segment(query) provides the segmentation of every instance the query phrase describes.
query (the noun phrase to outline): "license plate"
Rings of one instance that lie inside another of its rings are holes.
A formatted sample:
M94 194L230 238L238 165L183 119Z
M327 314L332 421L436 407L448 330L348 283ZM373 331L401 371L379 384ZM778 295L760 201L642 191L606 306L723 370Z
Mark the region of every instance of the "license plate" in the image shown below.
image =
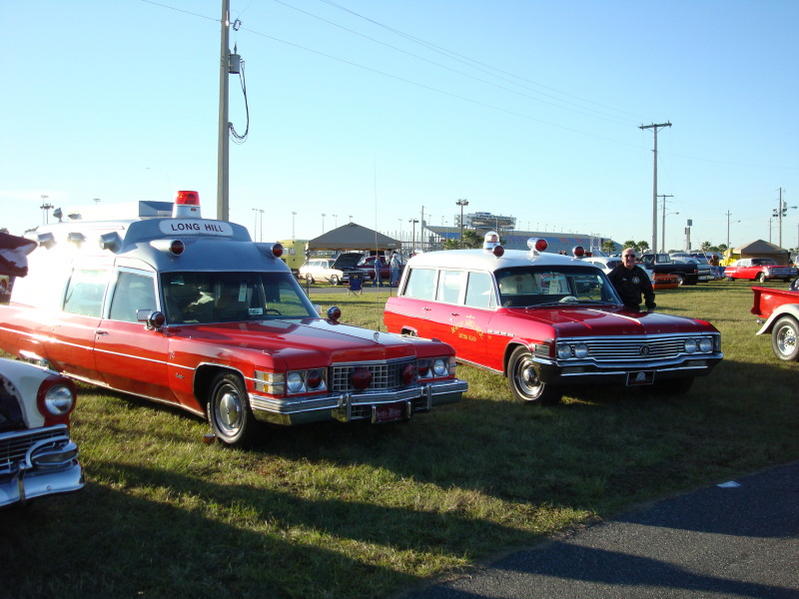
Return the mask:
M396 421L406 419L408 413L407 408L407 402L397 402L395 403L373 406L372 421L374 423L383 423Z
M654 383L655 373L654 371L637 371L627 373L627 386L635 386L650 385Z

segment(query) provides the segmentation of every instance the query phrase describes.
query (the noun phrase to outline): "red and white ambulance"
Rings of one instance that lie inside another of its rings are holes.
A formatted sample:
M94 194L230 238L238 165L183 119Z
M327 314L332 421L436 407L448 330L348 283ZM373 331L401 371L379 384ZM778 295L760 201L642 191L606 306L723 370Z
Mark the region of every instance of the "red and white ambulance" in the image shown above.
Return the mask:
M546 253L546 240L529 240L530 252L503 249L495 232L488 232L483 249L442 251L421 254L408 261L396 297L388 298L383 319L389 332L442 340L455 348L458 360L506 375L514 397L527 402L559 401L565 386L609 383L630 386L651 385L674 392L687 392L695 376L708 374L722 358L720 333L707 321L656 313L627 312L606 275L598 268L576 257Z
M39 228L35 236L40 246L29 256L30 275L15 284L9 305L0 306L0 349L48 366L79 380L177 406L208 418L217 437L227 444L242 444L253 437L258 421L288 425L325 420L382 422L408 419L435 406L459 400L468 385L455 377L454 349L444 343L420 340L343 325L338 308L331 308L322 319L282 260L280 244L254 243L243 225L201 218L198 194L180 191L176 203L143 202L141 216L127 220L95 221L74 220Z

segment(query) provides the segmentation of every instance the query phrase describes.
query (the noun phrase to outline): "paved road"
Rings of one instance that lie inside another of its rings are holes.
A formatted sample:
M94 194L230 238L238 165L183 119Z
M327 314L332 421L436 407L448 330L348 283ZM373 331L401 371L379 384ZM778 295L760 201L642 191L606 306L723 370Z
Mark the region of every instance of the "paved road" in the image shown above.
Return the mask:
M675 599L720 598L799 599L799 462L742 478L727 486L713 486L648 505L560 540L549 541L533 548L508 555L470 575L403 594L401 599L578 599Z

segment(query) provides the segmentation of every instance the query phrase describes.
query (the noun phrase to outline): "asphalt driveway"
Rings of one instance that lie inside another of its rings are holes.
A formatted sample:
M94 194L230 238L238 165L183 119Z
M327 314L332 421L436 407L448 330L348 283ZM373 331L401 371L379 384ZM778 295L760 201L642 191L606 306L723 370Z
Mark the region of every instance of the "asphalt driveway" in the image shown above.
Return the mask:
M794 463L650 504L561 539L549 541L533 548L512 553L469 575L402 594L402 599L475 599L479 598L516 599L633 599L760 598L799 599L799 463Z

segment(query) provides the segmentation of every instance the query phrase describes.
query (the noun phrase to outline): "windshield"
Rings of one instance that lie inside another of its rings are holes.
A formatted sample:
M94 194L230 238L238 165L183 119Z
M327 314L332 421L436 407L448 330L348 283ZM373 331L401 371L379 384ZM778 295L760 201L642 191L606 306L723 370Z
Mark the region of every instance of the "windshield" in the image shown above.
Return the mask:
M161 274L161 280L167 321L171 324L189 324L219 322L231 322L273 319L297 319L317 316L312 305L289 273L273 272L177 272Z
M617 304L621 303L612 285L604 273L598 269L564 265L562 266L529 266L509 268L498 270L495 275L500 293L501 306L516 307L524 307L563 303L608 303Z

